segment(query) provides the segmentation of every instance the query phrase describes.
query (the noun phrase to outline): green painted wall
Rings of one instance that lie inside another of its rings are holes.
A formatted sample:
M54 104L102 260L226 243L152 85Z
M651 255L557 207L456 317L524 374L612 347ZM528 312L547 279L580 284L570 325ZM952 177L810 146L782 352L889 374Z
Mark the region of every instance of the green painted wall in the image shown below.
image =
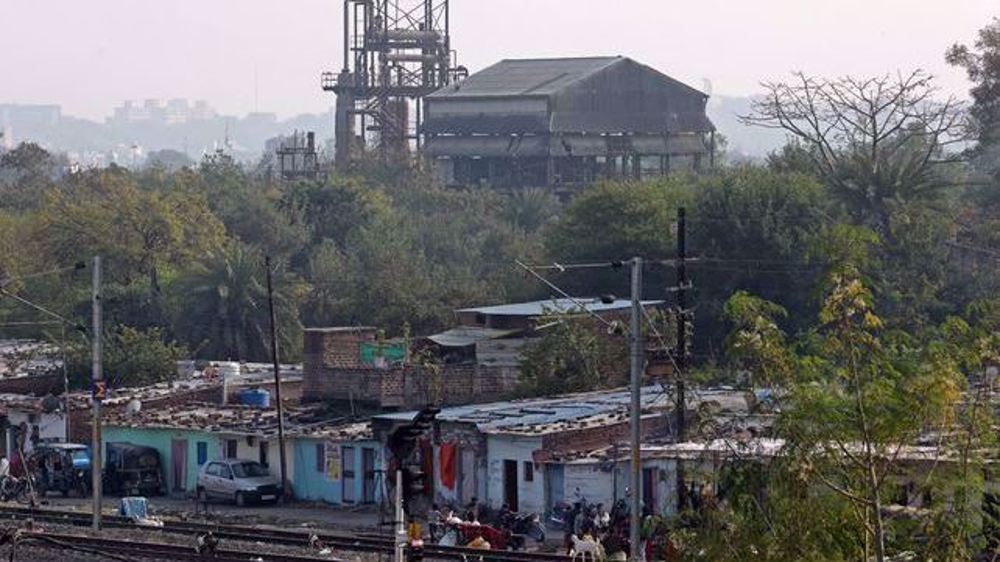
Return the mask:
M103 442L128 442L138 445L153 447L160 453L165 479L170 493L174 493L177 488L173 472L172 444L173 440L185 440L187 445L186 450L186 468L183 489L188 492L193 492L195 488L199 469L197 450L199 441L206 444L207 460L218 460L222 457L221 437L201 431L191 430L155 429L111 426L103 428Z

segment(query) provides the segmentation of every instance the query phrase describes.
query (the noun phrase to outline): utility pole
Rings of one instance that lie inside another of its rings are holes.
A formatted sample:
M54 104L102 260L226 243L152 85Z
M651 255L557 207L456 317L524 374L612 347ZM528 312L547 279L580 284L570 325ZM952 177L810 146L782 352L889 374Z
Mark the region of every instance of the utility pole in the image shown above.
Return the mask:
M271 264L270 256L265 256L265 262L267 286L270 320L271 347L275 385L275 394L277 410L280 471L283 495L288 489L287 471L284 429L283 406L281 388L281 384L277 337L276 316L274 304Z
M65 440L67 443L72 441L71 434L70 407L70 394L66 350L66 335L65 324L61 324L61 338L60 349L62 366L63 384L63 410L65 429Z
M631 480L632 492L630 516L630 560L634 562L641 560L639 537L641 498L641 378L644 360L641 329L642 305L641 299L642 283L642 258L635 256L632 260L631 280L630 368L631 396Z
M405 516L403 508L403 479L402 470L397 470L395 478L396 479L395 508L395 532L394 555L394 562L404 562L407 540L407 536L405 522Z
M102 439L101 414L101 402L104 396L104 382L102 368L102 330L101 323L102 319L101 298L101 257L95 255L93 265L92 312L92 363L93 393L92 399L93 427L91 459L93 503L93 517L92 526L95 531L100 530L101 526L102 506Z
M688 284L685 261L686 257L686 209L680 206L677 210L677 285L676 289L678 310L677 315L677 337L675 357L675 387L676 441L680 443L686 441L686 415L685 376L687 365L687 318L688 318L686 293ZM682 464L678 462L676 472L677 506L679 512L686 506L686 492L685 477Z
M677 210L677 286L676 290L678 310L677 323L677 340L676 367L678 371L675 376L676 384L676 415L677 437L678 442L683 442L686 438L686 419L685 383L684 378L687 367L687 321L688 317L686 293L688 282L686 272L686 209L680 206Z

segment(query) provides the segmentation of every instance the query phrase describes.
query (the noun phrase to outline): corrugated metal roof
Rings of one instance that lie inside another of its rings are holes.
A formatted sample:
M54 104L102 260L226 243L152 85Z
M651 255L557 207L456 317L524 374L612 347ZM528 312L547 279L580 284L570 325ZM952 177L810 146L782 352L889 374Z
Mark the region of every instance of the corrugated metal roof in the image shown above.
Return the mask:
M479 341L498 338L516 333L519 330L503 330L472 326L459 326L438 334L432 335L426 338L439 345L447 347L463 347L472 345Z
M548 96L571 84L624 58L619 56L614 57L557 58L547 59L506 59L473 74L464 80L448 86L429 95L427 98L511 96Z
M487 135L558 133L581 134L639 134L706 133L715 129L705 113L706 94L652 68L625 57L594 57L586 58L504 60L427 96L427 115L421 129L424 134ZM527 102L537 100L544 101L544 110Z
M622 421L621 415L628 412L632 395L628 389L611 390L572 394L546 398L519 400L443 408L436 419L440 421L475 424L478 430L484 433L530 436L566 429L566 424L577 422L605 425ZM718 402L723 411L744 411L748 408L744 393L734 390L701 390L688 397L689 408L698 404L709 401ZM662 411L673 406L673 397L656 384L642 387L642 408L644 412ZM403 412L378 415L372 418L393 421L411 421L417 412Z
M533 425L546 425L558 422L586 418L620 409L630 404L630 392L625 388L616 390L582 393L546 398L509 401L444 408L437 416L438 421L473 423L483 432L500 432ZM648 386L643 388L643 408L653 408L669 406L671 399L659 386ZM415 411L378 415L373 418L397 421L408 421L413 419Z
M470 312L479 314L499 316L520 316L535 317L550 314L567 314L587 312L600 312L627 309L631 307L631 301L624 299L618 299L611 303L604 303L597 299L589 298L570 299L566 298L553 299L482 307L459 309L458 312ZM646 307L662 304L663 300L648 300L641 303ZM584 310L577 304L582 303Z

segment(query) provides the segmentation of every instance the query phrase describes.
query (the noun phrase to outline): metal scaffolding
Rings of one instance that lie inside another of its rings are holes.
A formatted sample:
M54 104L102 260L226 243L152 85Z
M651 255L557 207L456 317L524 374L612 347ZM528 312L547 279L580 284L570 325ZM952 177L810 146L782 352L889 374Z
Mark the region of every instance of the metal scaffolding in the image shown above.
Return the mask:
M374 146L384 157L408 153L411 143L418 149L422 98L468 72L455 66L449 38L449 0L344 0L344 52L343 69L338 73L328 72L321 74L322 89L336 93L335 123L336 163L343 166L357 153Z

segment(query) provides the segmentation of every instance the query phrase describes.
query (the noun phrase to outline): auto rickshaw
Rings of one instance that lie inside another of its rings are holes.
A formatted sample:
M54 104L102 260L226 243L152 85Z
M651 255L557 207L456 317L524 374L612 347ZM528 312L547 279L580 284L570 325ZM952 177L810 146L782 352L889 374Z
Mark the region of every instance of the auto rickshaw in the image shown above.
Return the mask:
M91 482L91 462L89 448L83 444L61 443L38 444L30 454L28 464L34 477L39 496L43 497L50 490L59 491L65 497L75 491L82 497L90 496Z
M126 494L147 496L161 494L164 490L164 481L159 453L155 448L123 442L106 443L106 452L103 479L104 489L110 493Z

